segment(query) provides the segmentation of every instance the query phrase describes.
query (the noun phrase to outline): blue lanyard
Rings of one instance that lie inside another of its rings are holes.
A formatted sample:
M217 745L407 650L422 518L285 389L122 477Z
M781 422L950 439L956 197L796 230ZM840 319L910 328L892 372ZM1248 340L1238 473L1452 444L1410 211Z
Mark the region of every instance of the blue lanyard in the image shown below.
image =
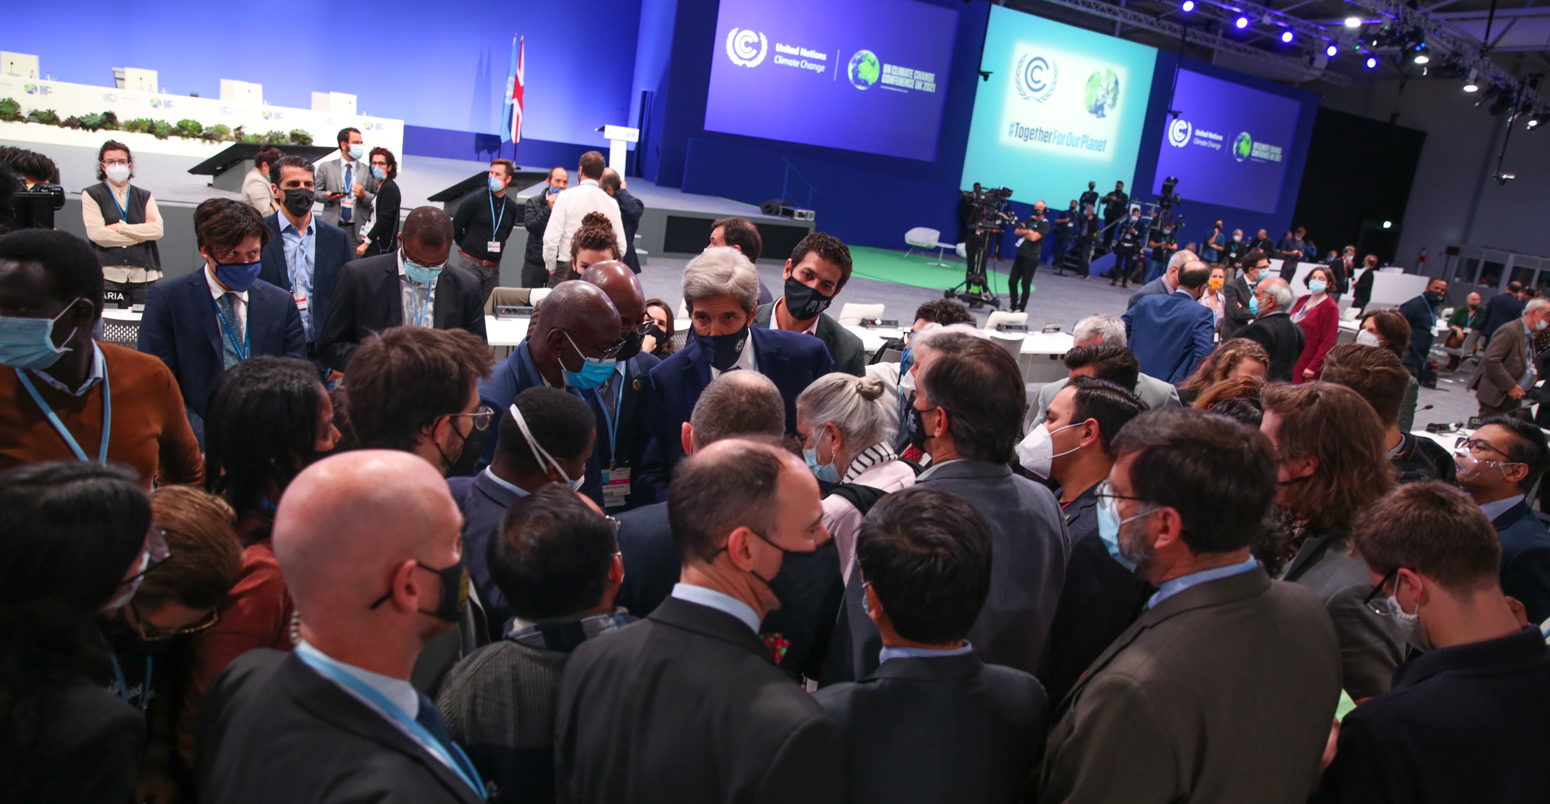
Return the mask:
M625 367L624 371L618 373L617 381L616 402L614 413L610 416L608 407L599 390L594 390L594 394L604 415L606 428L609 436L609 449L612 457L617 458L618 447L617 442L617 431L620 418L619 413L622 406L622 398L627 376L627 364L620 364Z
M116 655L110 652L109 656L117 687L117 696L128 703L131 697L126 678ZM151 695L153 660L152 656L147 656L145 674L142 684L139 708L143 717L146 713Z
M320 674L359 696L386 717L400 726L462 778L482 800L485 796L485 790L465 753L455 743L445 744L379 692L352 675L303 651L295 651L294 655Z
M437 280L433 279L427 286L427 292L423 304L415 290L418 285L411 278L411 299L414 303L414 318L415 326L426 327L425 321L431 313L431 299Z
M22 384L59 434L79 460L86 461L90 460L76 439L63 424L54 411L50 408L22 369L15 369L18 377ZM102 383L103 387L103 416L102 433L97 462L106 463L110 438L111 424L111 397L107 366L104 358Z
M103 182L109 190L109 196L119 213L121 222L128 223L127 218L127 212L124 206L120 204L115 195L111 184L107 182ZM127 188L126 195L127 197Z
M237 352L239 361L244 361L248 358L250 341L250 335L245 327L243 341L239 346L232 334L234 327L233 323L228 321L218 303L212 298L212 304L215 305L220 327L227 343Z
M491 191L488 195L488 199L490 206L492 225L491 240L497 239L496 238L499 227L504 215L504 197L501 204L499 217L497 217L494 199L495 195Z

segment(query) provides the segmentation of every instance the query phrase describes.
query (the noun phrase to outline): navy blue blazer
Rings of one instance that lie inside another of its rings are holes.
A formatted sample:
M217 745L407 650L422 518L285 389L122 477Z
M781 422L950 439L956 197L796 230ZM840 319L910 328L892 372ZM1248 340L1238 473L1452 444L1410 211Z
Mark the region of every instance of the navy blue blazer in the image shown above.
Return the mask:
M618 543L624 567L624 579L615 598L615 605L624 608L637 618L646 618L669 595L680 576L681 562L668 517L667 503L660 501L619 514Z
M397 251L352 261L342 269L336 281L328 318L317 323L317 355L329 367L344 373L353 354L369 334L405 324ZM461 328L487 341L482 296L478 279L457 267L446 266L435 283L435 301L430 323L435 329L446 330Z
M1399 311L1411 325L1409 348L1405 359L1409 362L1424 363L1428 356L1434 340L1433 327L1437 319L1437 312L1422 294L1407 301L1400 305Z
M1498 533L1502 551L1500 578L1504 593L1517 599L1525 605L1531 623L1541 623L1550 618L1550 533L1525 501L1521 501L1497 517L1492 523Z
M484 610L489 633L486 639L493 641L501 639L512 613L503 593L493 579L488 558L490 543L501 536L499 532L507 508L523 496L514 493L481 471L477 476L448 478L448 487L465 520L462 532L464 564Z
M1212 311L1182 291L1177 291L1171 294L1142 296L1122 317L1126 326L1130 348L1139 361L1141 372L1175 385L1181 384L1214 349L1215 320Z
M312 219L315 227L315 253L312 297L308 301L313 324L314 338L319 337L330 313L334 287L345 263L351 261L355 255L345 232L338 227L323 221L315 215ZM263 249L261 260L262 266L259 278L288 292L292 290L288 265L286 261L278 216L280 212L264 218L270 229L270 239Z
M160 357L177 379L192 427L202 443L204 414L209 395L223 368L224 337L204 269L150 286L138 335L137 350ZM247 313L247 333L249 356L285 356L306 359L305 338L300 315L290 294L260 279L248 292Z
M711 381L710 357L692 336L684 348L664 360L650 373L647 395L646 419L669 471L683 456L681 425L689 420L700 394ZM787 433L796 431L795 399L813 381L834 370L833 359L821 341L806 334L752 327L750 331L758 371L773 381L784 400Z
M1521 317L1523 308L1523 302L1511 293L1504 292L1492 296L1486 303L1484 307L1484 316L1479 329L1481 336L1488 340L1496 329L1505 324Z

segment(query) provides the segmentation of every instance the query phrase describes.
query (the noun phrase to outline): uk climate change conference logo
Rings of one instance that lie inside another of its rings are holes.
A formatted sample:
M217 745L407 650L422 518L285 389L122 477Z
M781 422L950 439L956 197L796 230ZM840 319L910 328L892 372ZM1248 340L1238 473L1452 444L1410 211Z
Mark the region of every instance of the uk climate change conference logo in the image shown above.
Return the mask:
M1192 127L1188 121L1182 118L1177 118L1168 126L1168 138L1171 145L1181 148L1186 147L1191 139Z
M763 33L741 28L734 28L729 31L726 41L726 49L729 59L737 66L752 68L762 63L767 54L768 45L767 38Z
M847 73L849 81L856 89L865 90L876 84L881 76L881 65L879 59L872 51L863 49L855 53L848 64Z
M1253 152L1254 144L1250 135L1246 132L1241 132L1234 141L1231 151L1234 158L1237 162L1242 162L1249 158Z
M1015 76L1016 90L1023 99L1042 103L1048 100L1054 93L1058 78L1058 69L1055 63L1040 55L1024 54L1018 61Z

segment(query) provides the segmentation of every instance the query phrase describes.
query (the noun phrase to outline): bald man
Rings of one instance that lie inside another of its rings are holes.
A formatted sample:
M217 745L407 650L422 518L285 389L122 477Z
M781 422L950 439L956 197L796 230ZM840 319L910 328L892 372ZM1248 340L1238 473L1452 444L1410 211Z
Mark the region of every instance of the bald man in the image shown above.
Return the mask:
M542 301L542 314L532 318L527 338L478 385L481 402L497 413L506 410L521 391L541 385L564 389L585 401L595 402L598 388L615 376L619 353L625 349L620 312L607 293L591 282L573 280L561 283ZM590 462L582 491L602 505L602 476L596 465ZM493 458L494 440L488 439L478 468L486 467ZM599 419L599 443L605 439L604 425Z
M828 541L817 484L807 466L784 450L738 438L713 443L680 463L669 491L669 513L682 564L681 579L668 598L640 623L583 643L572 655L561 683L556 729L556 780L562 802L613 802L646 798L663 801L838 802L845 797L838 732L810 696L772 664L772 647L758 637L761 620L792 596L792 556L813 551Z
M648 457L650 431L645 422L642 389L645 378L661 359L640 351L642 340L651 322L645 311L645 299L637 275L623 260L609 260L591 264L582 275L582 281L595 285L607 295L619 314L619 335L625 342L618 354L614 373L595 389L582 394L596 416L598 440L588 466L589 473L596 470L601 478L604 506L611 514L648 504L659 498L663 490L659 481L666 476L665 468L643 473L649 459L654 469L663 462L653 455Z
M476 802L485 800L483 782L460 748L449 738L433 703L407 680L423 645L452 626L466 606L467 577L461 566L461 517L440 474L427 462L406 452L364 450L341 454L311 465L294 480L276 508L273 548L299 617L299 641L293 654L256 649L235 660L212 687L201 721L200 788L208 800L238 804L275 801L365 801Z
M487 339L479 280L468 272L446 264L454 243L451 218L437 208L422 205L409 213L400 232L400 247L397 252L356 260L345 265L335 286L332 305L318 339L318 355L327 367L344 372L356 349L368 334L401 325L417 326L444 330L461 329Z

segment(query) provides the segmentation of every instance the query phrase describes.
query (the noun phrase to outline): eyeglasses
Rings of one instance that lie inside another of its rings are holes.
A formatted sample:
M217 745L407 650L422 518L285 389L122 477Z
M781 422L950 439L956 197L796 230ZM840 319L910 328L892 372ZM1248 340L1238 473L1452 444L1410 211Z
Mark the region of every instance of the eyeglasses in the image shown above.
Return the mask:
M1363 602L1364 607L1378 615L1386 617L1390 616L1390 611L1386 601L1387 596L1383 590L1396 579L1398 570L1396 569L1386 574L1371 590Z
M1489 450L1505 458L1511 457L1503 451L1495 447L1489 442L1482 439L1462 436L1455 441L1455 448L1466 450L1472 455L1476 455L1483 450Z
M126 166L130 164L129 160L123 159L103 159L103 164L108 166L119 165Z
M597 357L606 360L614 359L618 353L626 345L626 338L621 337L613 342L610 346L604 347L600 350L601 354ZM590 357L583 351L567 331L561 330L562 335L566 338L578 354L584 359Z
M148 534L148 544L146 550L150 556L145 568L128 579L124 584L132 584L141 579L151 572L171 559L172 553L168 544L165 531L161 527L153 525Z
M657 326L656 321L648 315L633 329L633 334L643 337L648 334L653 326Z
M489 406L481 406L477 411L470 413L465 413L449 414L449 418L462 417L470 417L472 420L473 428L478 431L485 431L490 425L494 415L494 411Z
M203 617L194 623L174 629L161 629L148 622L132 601L127 607L134 615L133 629L142 641L154 642L170 640L176 637L197 633L212 628L220 622L218 611L212 609Z
M1106 479L1099 483L1094 492L1095 501L1098 505L1113 509L1116 500L1122 499L1135 500L1144 500L1144 498L1131 495L1122 495L1115 493L1114 488L1110 480Z

